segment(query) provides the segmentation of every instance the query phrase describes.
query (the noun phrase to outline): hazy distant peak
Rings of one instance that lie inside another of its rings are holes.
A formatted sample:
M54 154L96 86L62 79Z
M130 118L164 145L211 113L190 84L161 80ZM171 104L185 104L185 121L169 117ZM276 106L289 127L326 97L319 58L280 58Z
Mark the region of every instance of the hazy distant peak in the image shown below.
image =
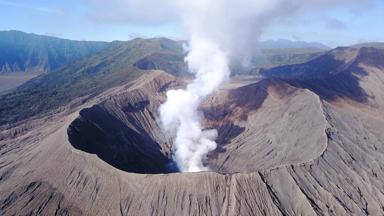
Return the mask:
M268 40L260 42L260 48L263 49L275 49L294 48L312 48L325 49L329 49L331 48L321 43L315 42L295 41L284 39L280 39L278 40Z
M380 49L384 49L384 42L369 42L365 43L361 43L353 45L352 47L357 48L367 47L371 47Z

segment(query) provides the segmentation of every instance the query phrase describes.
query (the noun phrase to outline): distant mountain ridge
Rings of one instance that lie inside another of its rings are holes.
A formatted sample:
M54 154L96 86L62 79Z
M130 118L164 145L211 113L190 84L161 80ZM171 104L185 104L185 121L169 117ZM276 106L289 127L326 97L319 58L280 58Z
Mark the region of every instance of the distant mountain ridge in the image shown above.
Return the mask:
M90 56L102 50L113 43L109 42L77 41L30 33L26 33L19 31L11 30L9 31L0 31L0 73L15 72L46 72L55 70L64 65ZM260 42L259 47L262 51L260 56L256 56L257 60L254 63L260 67L267 67L295 63L301 63L316 56L311 53L319 53L330 48L320 43L299 41L282 40L269 40ZM157 60L162 67L165 63L159 57L174 61L183 61L183 52L176 53L172 56L157 55L149 57L138 64L139 67L156 67L153 60ZM175 67L171 66L174 70L185 69L184 66L180 65Z
M259 43L261 49L283 49L302 48L314 48L326 50L331 48L321 43L315 42L295 41L284 39L280 39L278 40L266 40Z
M110 44L106 42L80 41L76 41L29 33L25 33L20 31L10 30L12 31L0 31L0 73L19 72L45 72L52 71L64 65L94 54L102 50Z
M352 47L357 48L367 47L371 47L380 49L384 49L384 42L369 42L365 43L361 43L353 45Z

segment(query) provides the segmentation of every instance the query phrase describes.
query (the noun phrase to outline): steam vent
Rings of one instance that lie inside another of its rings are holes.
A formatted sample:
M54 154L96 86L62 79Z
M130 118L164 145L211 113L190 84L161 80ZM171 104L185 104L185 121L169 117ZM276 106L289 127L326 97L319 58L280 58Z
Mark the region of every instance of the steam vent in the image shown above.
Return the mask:
M5 167L0 174L1 193L0 202L0 215L140 215L384 215L384 193L382 182L384 175L384 119L384 78L383 51L372 48L337 48L307 63L261 71L264 78L235 78L204 99L198 110L205 129L214 129L218 130L217 148L208 154L204 161L211 171L192 173L180 173L172 158L173 139L160 128L158 108L166 100L166 90L185 88L187 81L159 70L147 70L138 78L131 82L110 89L97 96L75 100L58 112L43 118L37 118L12 127L4 127L0 134L1 152L2 156L0 166ZM336 69L329 74L315 68L326 63ZM381 56L379 62L368 56ZM302 76L311 72L317 76Z

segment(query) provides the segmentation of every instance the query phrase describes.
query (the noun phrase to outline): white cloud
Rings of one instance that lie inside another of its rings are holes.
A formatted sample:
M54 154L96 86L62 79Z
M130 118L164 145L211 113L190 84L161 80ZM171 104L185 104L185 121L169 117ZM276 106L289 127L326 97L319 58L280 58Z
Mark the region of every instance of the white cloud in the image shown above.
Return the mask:
M125 23L150 26L156 26L167 23L178 23L184 26L184 35L192 35L187 31L202 32L217 41L223 49L231 51L231 58L237 57L241 54L243 59L245 55L249 55L257 44L257 40L266 28L275 25L295 25L317 16L320 19L325 16L324 14L335 9L344 9L356 13L372 8L378 0L264 0L151 0L85 0L88 4L88 12L91 18L96 22L109 23ZM336 26L336 21L324 20L325 26ZM348 24L344 22L344 27Z

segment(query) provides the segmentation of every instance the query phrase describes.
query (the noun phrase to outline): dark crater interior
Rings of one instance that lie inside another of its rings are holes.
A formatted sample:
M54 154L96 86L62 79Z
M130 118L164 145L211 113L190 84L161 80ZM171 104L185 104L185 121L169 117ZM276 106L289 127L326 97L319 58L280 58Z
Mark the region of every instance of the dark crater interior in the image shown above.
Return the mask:
M144 130L136 130L131 127L98 106L82 110L79 117L71 124L68 130L69 140L74 147L80 150L97 155L101 159L113 166L124 171L139 173L166 173L174 171L169 167L172 163L168 156L161 152L159 144Z
M162 133L158 130L150 130L142 127L142 122L137 122L137 119L131 118L130 123L118 118L100 105L95 106L82 110L79 117L73 121L68 129L69 142L77 149L88 153L95 154L101 159L114 167L124 171L138 173L154 174L163 173L171 173L179 171L176 164L172 159L171 148L161 149L166 143L155 139L155 133ZM233 138L242 133L245 129L230 123L217 126L218 134L216 141L218 145L215 151L211 152L208 156L208 164L210 159L215 159L218 154L225 152L224 146ZM125 114L124 118L131 115L133 113L137 114L142 112L142 106L149 102L141 102L138 107L132 107L128 105L123 109L119 111ZM154 115L150 115L151 124L156 122Z
M129 172L153 174L178 172L177 166L172 159L172 151L171 142L161 130L157 118L157 109L160 102L152 98L150 99L143 94L135 94L138 92L114 97L92 107L81 110L79 117L72 122L67 131L70 143L77 149L88 153L95 154L101 159L111 165L121 170ZM225 152L224 146L230 142L230 140L242 133L245 129L227 121L215 124L213 128L218 129L218 136L216 140L218 145L217 149L209 154L206 163L217 158L218 154ZM226 114L221 111L213 107L207 114L216 116Z
M70 143L77 149L88 153L95 154L101 159L111 165L123 171L138 173L149 173L151 174L176 172L177 168L171 158L171 148L169 143L160 129L155 116L159 103L158 98L150 97L146 91L136 90L111 97L103 102L86 109L81 110L78 118L71 123L67 131Z

